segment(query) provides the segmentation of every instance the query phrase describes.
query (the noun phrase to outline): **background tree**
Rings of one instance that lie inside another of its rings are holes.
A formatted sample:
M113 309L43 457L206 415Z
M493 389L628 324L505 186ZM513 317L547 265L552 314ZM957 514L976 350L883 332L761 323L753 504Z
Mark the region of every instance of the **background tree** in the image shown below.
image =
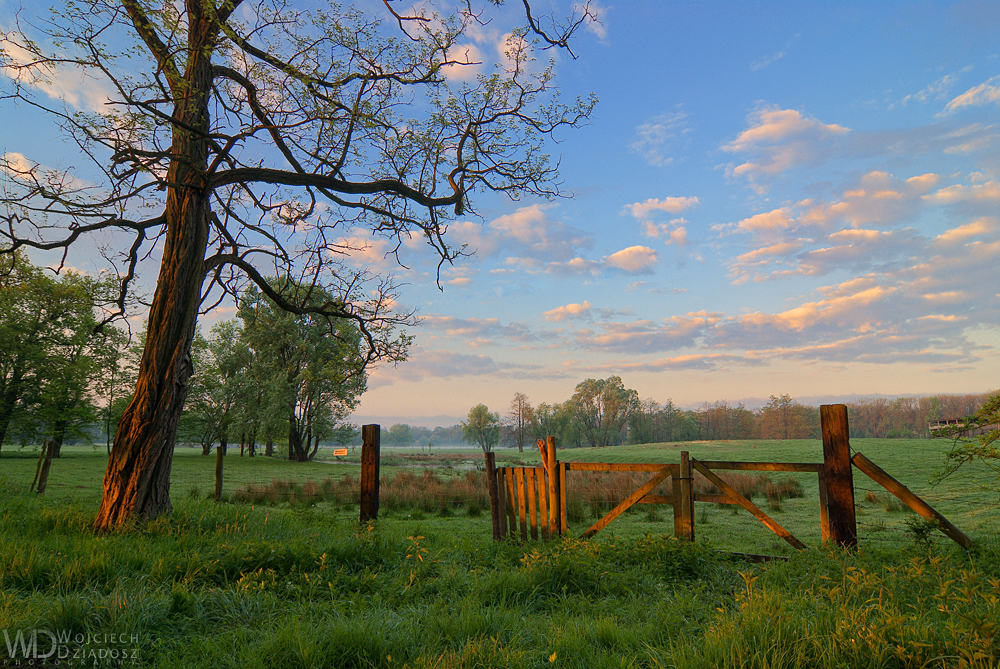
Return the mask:
M760 434L762 439L798 439L817 438L819 434L819 422L818 409L802 405L785 393L779 397L772 395L768 404L761 409L759 416Z
M285 311L351 320L360 331L365 363L393 358L393 342L378 338L378 325L406 321L389 310L391 283L375 280L374 297L317 302L309 292L282 293L266 283L265 275L293 276L312 286L337 280L354 288L368 276L340 264L348 232L357 227L401 243L412 235L425 240L445 263L462 253L449 248L444 236L450 218L468 213L478 191L556 196L555 168L544 152L544 137L560 127L577 125L591 112L592 99L563 106L556 96L552 67L536 66L532 44L564 46L589 14L586 8L562 29L545 30L526 8L527 26L511 31L505 62L470 84L448 82L445 68L468 62L458 44L466 30L485 21L466 3L456 18L439 17L431 7L400 16L386 0L385 26L376 14L338 9L301 11L287 5L245 0L190 0L164 4L150 0L95 0L64 4L46 20L4 35L0 64L10 75L3 96L49 113L92 164L82 178L4 157L1 167L6 175L2 233L7 253L26 245L42 249L69 248L82 234L117 234L123 303L143 257L161 257L134 397L118 427L95 529L108 529L136 515L152 517L170 509L169 484L172 451L192 371L190 355L199 308L227 293L234 297L247 279ZM71 113L52 105L38 87L52 68L72 67L105 80L113 92L106 114Z
M605 446L623 439L623 432L630 416L640 406L637 391L625 388L620 377L612 376L605 380L587 379L576 386L576 390L570 401L575 406L576 416L584 435L592 447Z
M388 445L399 446L406 446L411 445L414 441L414 436L409 425L403 424L393 424L386 432L382 441Z
M350 415L366 385L366 362L361 330L350 320L330 318L317 313L295 314L281 309L275 301L251 286L241 297L238 315L242 322L245 340L254 357L269 369L273 391L282 399L288 422L288 456L290 460L306 461L315 455L320 439ZM308 292L313 300L322 303L331 299L326 292L314 286L275 282L283 293ZM395 360L404 360L410 338L399 334L394 343L393 355ZM388 340L391 333L379 332L379 336ZM290 294L287 299L302 300Z
M463 440L470 444L478 444L482 449L484 453L491 451L499 442L501 427L499 413L490 412L485 404L478 404L470 409L466 420L461 423Z
M531 435L531 429L534 418L534 411L526 395L517 391L514 396L509 409L502 422L504 428L512 443L517 446L519 452L523 452L525 443Z
M107 283L71 272L64 273L58 280L46 275L43 269L33 266L22 253L0 257L0 446L7 437L12 424L16 423L22 439L55 439L57 456L66 435L82 435L82 427L93 421L95 411L90 386L97 360L107 341L107 335L96 327Z

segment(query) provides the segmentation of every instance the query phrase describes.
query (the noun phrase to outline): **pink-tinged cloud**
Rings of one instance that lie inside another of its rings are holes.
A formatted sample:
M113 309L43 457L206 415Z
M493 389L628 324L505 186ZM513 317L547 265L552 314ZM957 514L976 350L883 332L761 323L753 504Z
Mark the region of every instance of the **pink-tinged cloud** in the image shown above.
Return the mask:
M721 147L723 151L738 154L748 154L753 156L745 162L727 169L727 175L735 177L745 177L762 192L765 188L758 183L762 177L777 175L797 167L819 164L829 156L836 141L851 132L848 128L835 124L826 124L806 116L795 110L768 108L752 113L749 117L750 127L739 134L735 140Z
M645 202L638 202L625 206L625 210L629 211L634 218L641 220L648 220L654 212L667 212L673 214L677 214L697 205L699 202L699 197L676 197L670 196L662 199L654 198L647 199Z
M1000 201L1000 181L992 180L984 183L967 186L958 184L941 189L932 194L926 195L926 199L944 204L951 204L967 202Z
M991 78L985 82L968 90L950 101L945 107L944 113L951 113L963 107L972 106L980 106L992 103L1000 103L1000 75Z
M965 242L976 237L981 237L995 233L998 227L996 217L982 217L972 222L947 231L937 236L934 241L937 244L942 244L947 245Z
M549 311L544 312L545 319L549 321L558 322L572 318L587 318L590 316L591 308L590 302L585 300L583 304L573 303L568 304Z
M652 272L658 260L657 252L648 247L636 245L617 252L607 257L604 261L605 266L616 268L632 274Z
M753 216L739 221L738 226L741 230L750 231L785 229L793 226L795 222L790 215L790 208L781 208L759 214Z

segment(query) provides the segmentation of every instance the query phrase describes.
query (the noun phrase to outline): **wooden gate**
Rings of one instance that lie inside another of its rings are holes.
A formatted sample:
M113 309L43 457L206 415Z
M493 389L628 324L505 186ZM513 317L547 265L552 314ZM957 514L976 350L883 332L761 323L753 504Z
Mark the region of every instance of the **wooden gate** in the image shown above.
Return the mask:
M856 467L888 490L920 515L937 524L944 533L964 547L971 545L971 539L941 515L861 454L850 455L846 405L823 405L821 409L824 463L700 461L681 450L680 464L564 462L557 461L554 436L537 442L543 460L540 467L495 467L494 453L486 453L487 474L494 539L547 540L567 531L566 503L567 473L571 471L610 472L649 472L653 477L582 533L584 537L593 536L634 504L669 504L673 506L674 534L680 540L695 541L694 502L740 505L773 532L798 550L807 546L751 501L725 482L712 470L814 473L818 478L820 527L823 542L830 540L846 546L857 544L852 469ZM718 489L720 494L695 493L693 483L696 470ZM671 495L654 495L653 491L670 476Z

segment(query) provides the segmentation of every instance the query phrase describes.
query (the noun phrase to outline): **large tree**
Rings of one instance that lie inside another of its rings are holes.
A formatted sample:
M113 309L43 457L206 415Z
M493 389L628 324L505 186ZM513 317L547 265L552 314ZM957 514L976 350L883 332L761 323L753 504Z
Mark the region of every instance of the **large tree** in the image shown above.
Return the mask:
M620 439L630 417L640 406L639 394L634 390L625 388L621 378L617 376L612 376L605 380L597 379L588 379L578 384L570 401L573 405L584 435L592 447L604 447L616 442Z
M392 343L378 339L369 325L402 318L388 310L388 286L382 281L359 302L342 296L318 305L310 294L282 295L263 280L267 273L319 284L334 276L353 289L362 277L349 274L339 260L350 248L350 230L360 228L396 241L424 239L445 263L460 254L444 240L449 220L470 210L476 192L554 195L556 170L543 151L546 134L586 119L593 100L561 105L555 94L552 68L536 65L531 44L566 46L571 33L590 15L586 8L559 31L534 15L525 0L527 26L512 31L504 62L470 84L449 82L445 73L468 62L461 40L466 29L483 21L468 2L455 18L441 17L421 4L404 16L387 0L383 14L336 7L303 11L278 0L186 0L168 4L147 0L86 0L62 4L41 30L27 22L2 38L1 68L10 76L4 98L51 114L92 165L84 174L67 174L6 153L1 166L7 179L0 219L7 248L66 249L85 234L99 232L121 249L122 301L146 256L161 258L134 395L118 426L95 528L107 529L170 510L169 481L174 442L192 371L190 353L198 312L249 280L285 310L354 320L363 333L363 355L370 364L391 354ZM95 114L59 108L40 95L53 71L68 67L98 78L112 90L105 113Z
M461 422L462 436L463 440L470 444L478 444L482 449L484 453L492 451L499 442L501 430L500 415L496 412L490 412L487 406L483 404L478 404L470 409L466 421Z

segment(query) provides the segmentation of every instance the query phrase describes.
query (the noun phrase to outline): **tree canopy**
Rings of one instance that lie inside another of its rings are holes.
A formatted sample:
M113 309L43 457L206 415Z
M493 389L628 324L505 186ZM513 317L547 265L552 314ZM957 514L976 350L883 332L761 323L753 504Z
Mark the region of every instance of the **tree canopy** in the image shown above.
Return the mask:
M444 263L464 253L449 246L445 236L450 220L474 211L475 197L483 193L550 196L558 194L556 166L545 153L545 138L559 128L578 125L591 113L593 99L559 102L552 66L538 66L533 45L567 47L572 34L590 15L586 6L561 27L535 16L525 1L525 26L511 31L505 61L469 83L447 78L448 69L468 63L458 41L469 28L489 19L464 2L454 17L439 16L429 4L400 14L388 0L382 13L335 6L303 10L288 3L257 0L189 0L166 4L144 0L90 0L61 4L50 20L23 23L2 38L3 98L50 115L90 164L83 172L59 170L7 153L0 164L7 178L0 211L0 252L26 248L66 250L85 235L104 235L107 259L120 271L119 314L146 258L160 257L134 395L118 426L95 529L111 529L137 516L152 517L170 509L169 480L173 448L192 370L191 351L199 311L240 292L248 281L287 312L353 320L360 331L365 364L391 358L394 342L379 337L386 323L406 323L408 314L394 312L392 280L348 267L343 257L359 247L355 230L403 243L412 238L424 240ZM52 105L40 91L51 71L69 66L102 80L112 93L99 114ZM325 287L330 299L318 302L311 291L281 292L267 282L266 275L293 277L300 284Z

